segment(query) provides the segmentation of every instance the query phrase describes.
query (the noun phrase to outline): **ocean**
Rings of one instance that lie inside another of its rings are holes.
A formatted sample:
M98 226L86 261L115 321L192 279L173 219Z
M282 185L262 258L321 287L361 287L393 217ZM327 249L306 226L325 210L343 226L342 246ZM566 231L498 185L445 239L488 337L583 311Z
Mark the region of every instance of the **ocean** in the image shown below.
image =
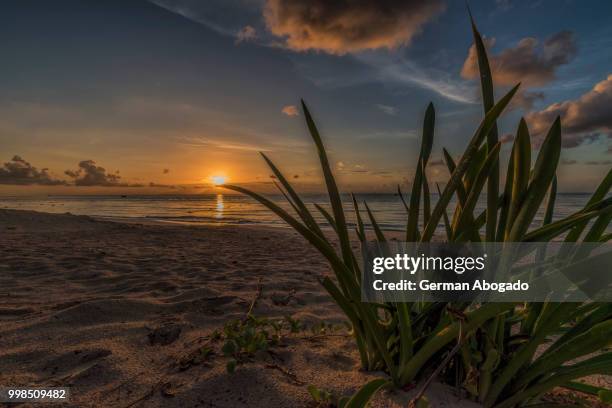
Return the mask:
M33 197L0 197L0 208L31 210L52 213L68 213L113 219L149 220L167 223L229 225L245 224L282 227L289 227L273 213L249 197L231 194L202 194L204 195L110 196L55 196ZM405 228L407 214L397 194L357 194L357 198L363 211L362 217L367 220L363 201L367 202L379 224L384 230L400 231ZM565 217L583 208L590 196L589 194L558 194L555 206L555 220ZM304 200L311 208L318 221L324 224L324 219L314 207L314 202L329 209L328 199L325 195L310 194L304 196ZM354 214L349 195L345 196L344 201L348 222L354 225ZM286 209L291 209L281 195L268 195L271 200ZM540 209L533 226L541 224L544 209ZM476 214L480 213L486 204L482 199L477 206ZM432 197L432 208L438 198L435 193ZM439 232L443 234L443 224L439 224Z

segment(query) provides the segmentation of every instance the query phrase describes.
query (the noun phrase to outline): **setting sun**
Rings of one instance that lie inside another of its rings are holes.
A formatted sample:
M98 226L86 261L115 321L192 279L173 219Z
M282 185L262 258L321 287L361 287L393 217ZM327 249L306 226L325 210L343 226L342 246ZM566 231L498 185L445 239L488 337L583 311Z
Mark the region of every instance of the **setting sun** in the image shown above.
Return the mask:
M222 175L216 175L210 177L213 184L217 186L225 184L227 180L227 177Z

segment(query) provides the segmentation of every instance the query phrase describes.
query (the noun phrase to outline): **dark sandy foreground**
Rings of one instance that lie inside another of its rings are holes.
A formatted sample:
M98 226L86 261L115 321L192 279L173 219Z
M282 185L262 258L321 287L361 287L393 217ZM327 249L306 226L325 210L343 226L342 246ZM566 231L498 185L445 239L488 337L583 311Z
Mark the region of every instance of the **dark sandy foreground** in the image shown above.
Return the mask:
M200 227L129 224L95 220L89 217L8 210L0 210L0 386L70 386L72 395L69 406L90 407L298 407L313 406L306 388L309 383L344 396L350 394L360 386L381 373L365 373L358 370L358 357L353 341L341 324L345 319L317 282L317 275L329 273L325 260L289 230L246 227ZM226 374L226 359L221 352L222 342L210 339L210 334L230 319L244 319L253 302L255 316L292 316L308 328L324 321L337 327L315 336L310 329L284 336L280 344L239 365L234 374ZM427 393L436 407L473 406L460 400L446 388L434 384ZM372 406L405 406L410 396L403 392L382 392ZM204 360L194 357L204 346L212 351Z

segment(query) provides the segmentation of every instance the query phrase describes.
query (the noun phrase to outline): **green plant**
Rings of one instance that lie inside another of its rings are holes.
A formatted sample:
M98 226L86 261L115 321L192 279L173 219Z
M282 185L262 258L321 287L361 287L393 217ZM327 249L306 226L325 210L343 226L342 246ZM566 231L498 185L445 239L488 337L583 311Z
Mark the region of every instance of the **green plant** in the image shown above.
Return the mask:
M289 326L289 331L292 333L297 333L303 330L304 326L302 322L300 320L292 318L292 317L288 315L284 317L284 319L287 323Z
M317 387L314 385L308 385L307 389L311 397L317 406L324 407L335 406L334 400L336 399L331 392Z
M332 227L341 250L335 251L331 237L322 230L301 197L270 159L262 152L295 216L258 193L231 184L224 187L250 196L270 209L298 232L328 260L336 278L326 277L320 281L350 321L363 368L386 371L395 385L401 387L423 376L428 363L441 362L444 355L461 336L464 343L453 363L460 373L456 380L487 407L512 407L523 404L554 388L587 374L612 374L612 353L605 353L575 364L567 365L574 359L600 350L609 344L612 337L612 308L609 304L535 303L460 303L392 303L378 304L361 302L361 271L350 243L347 221L342 202L322 140L309 110L302 100L302 106L307 126L317 149L332 211L316 206ZM491 73L482 39L472 21L480 73L485 115L457 163L448 151L443 150L450 176L433 207L425 169L432 149L435 123L435 110L431 103L426 110L421 147L408 203L398 191L407 211L406 240L410 242L430 242L440 221L444 222L447 242L529 242L548 241L565 235L566 254L574 259L586 256L573 246L578 242L600 242L611 239L605 233L612 217L612 199L605 199L612 184L611 170L582 210L562 219L553 221L557 170L561 148L561 125L559 117L554 121L540 146L533 169L531 165L531 138L526 122L521 120L513 146L504 187L500 194L500 148L496 122L518 89L518 84L495 103ZM357 238L366 242L366 233L361 209L353 195ZM363 204L377 241L385 242L386 238L368 205ZM487 209L478 215L474 211L486 185ZM545 205L545 217L542 225L533 227L536 212ZM550 346L542 355L536 357L536 350L547 342ZM448 212L453 196L457 203L450 218Z
M322 284L349 318L360 354L363 367L371 370L384 369L390 374L395 384L401 386L414 380L420 373L426 362L438 355L459 335L461 323L446 315L444 306L400 303L383 305L362 303L360 288L361 272L350 244L346 220L340 196L318 131L306 105L302 103L308 127L318 150L333 212L329 217L340 242L341 253L336 252L330 240L323 232L302 200L284 176L266 156L262 155L285 190L287 198L297 214L297 218L263 196L238 186L228 185L224 187L249 195L268 207L299 232L328 259L335 274L336 282L327 276L321 280ZM421 241L429 241L444 210L461 181L480 145L516 91L516 86L485 116L434 209L422 234L418 230L414 214L418 215L418 204L411 203L411 215L408 222L410 233L420 236ZM514 306L510 304L490 304L466 310L467 320L462 329L469 333L492 317L510 310ZM427 109L430 113L424 131L423 145L419 163L426 163L430 153L433 140L433 105ZM360 240L365 240L365 229L357 202L353 196ZM379 241L384 242L385 238L372 213L366 205L367 212ZM414 184L420 189L425 185L417 180Z
M223 330L223 336L224 342L221 349L223 355L230 358L226 366L228 372L233 373L237 365L251 358L258 352L267 350L272 346L279 344L282 338L282 332L285 327L284 323L288 320L259 318L250 314L246 319L240 320L233 320L226 323ZM289 328L290 331L300 323L292 319Z
M323 407L354 408L362 408L366 407L373 396L381 389L389 385L389 381L385 379L374 379L362 386L356 393L349 397L347 396L338 397L326 390L317 387L313 385L309 385L307 389L313 400L318 406ZM420 404L417 408L427 408L427 405Z

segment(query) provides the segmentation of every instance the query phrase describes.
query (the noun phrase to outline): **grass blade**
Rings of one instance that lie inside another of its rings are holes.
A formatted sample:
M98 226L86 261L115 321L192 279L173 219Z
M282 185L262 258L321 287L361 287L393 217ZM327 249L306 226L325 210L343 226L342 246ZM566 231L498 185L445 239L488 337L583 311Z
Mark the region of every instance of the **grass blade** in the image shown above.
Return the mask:
M485 114L494 106L494 92L492 76L484 43L470 12L470 17L478 63L483 101L483 105ZM492 164L491 174L487 182L487 209L486 232L486 241L491 242L495 241L497 218L497 198L499 194L499 162ZM487 151L491 152L498 141L498 132L497 125L495 122L487 136Z
M612 186L612 169L610 169L607 174L589 200L586 205L587 207L605 198L609 191ZM573 230L569 232L566 237L565 242L573 242L577 241L587 225L587 222L584 222L575 226Z
M355 394L351 397L344 407L345 408L362 408L366 407L371 398L385 385L390 385L389 381L385 379L376 379L371 381L366 384Z
M521 118L513 148L513 155L511 159L513 163L513 169L512 184L508 217L507 238L521 206L528 187L531 167L531 148L530 137L525 119Z
M259 152L275 175L288 193L292 200L286 199L293 205L303 222L316 233L321 236L323 236L322 232L313 217L299 196L292 187L291 185L280 171L268 157L263 152Z
M397 192L402 203L405 209L408 214L410 213L409 207L405 199L401 190L400 186L398 184L397 188Z
M365 207L376 235L378 241L383 243L387 241L372 212L366 202L363 203Z
M352 199L357 223L357 227L356 231L359 238L361 242L365 242L366 238L364 225L361 216L358 204L354 194L351 194Z
M462 178L472 159L478 150L481 142L491 129L496 120L506 107L518 89L519 85L515 85L486 115L469 144L464 154L452 175L436 205L433 210L429 221L421 237L421 242L429 242L434 234L436 226L440 219L452 196L457 189L458 184L462 182Z
M543 143L537 158L529 186L526 192L523 202L509 233L507 241L514 242L520 241L529 227L553 180L559 160L561 148L561 139L560 118L557 117L550 129Z
M469 227L466 223L473 220L473 212L480 196L480 194L485 182L493 170L496 162L498 162L498 156L501 144L499 141L489 154L480 170L466 201L466 203L462 210L458 223L456 231L463 231ZM497 210L497 202L495 207Z
M334 219L328 211L323 207L316 203L314 204L317 209L324 217L330 226L337 232L337 227Z
M308 129L316 145L324 177L337 228L337 233L339 238L342 255L345 263L350 269L353 265L352 261L353 257L348 234L344 212L341 197L338 190L337 185L330 167L326 152L317 128L307 107L303 99L301 102Z
M297 220L280 207L266 198L256 193L241 187L227 184L221 187L242 193L251 197L265 206L276 214L299 233L328 259L333 269L340 284L343 288L348 297L356 300L360 299L360 291L353 277L352 272L348 270L346 266L338 256L330 244Z

